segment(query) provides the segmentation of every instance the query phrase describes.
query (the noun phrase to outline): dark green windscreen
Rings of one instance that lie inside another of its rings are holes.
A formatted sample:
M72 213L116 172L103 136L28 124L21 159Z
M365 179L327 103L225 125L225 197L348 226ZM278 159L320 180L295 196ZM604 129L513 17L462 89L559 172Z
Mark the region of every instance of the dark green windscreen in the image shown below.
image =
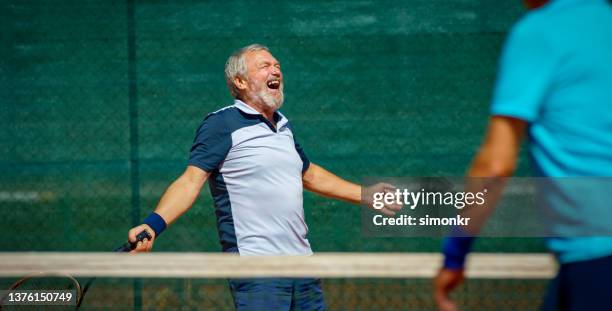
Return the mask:
M51 250L101 251L110 249L123 240L134 219L141 219L153 209L166 187L184 170L196 128L207 113L232 103L223 76L223 64L234 49L257 42L268 46L281 63L286 83L284 113L292 120L297 138L312 161L356 183L366 176L462 176L482 137L495 76L497 59L507 31L524 12L520 1L422 0L417 1L1 1L0 6L0 124L0 212L0 251ZM439 239L365 239L361 236L359 207L306 194L304 203L314 251L438 251ZM157 251L220 251L211 197L206 186L196 205L156 242ZM476 249L483 251L541 251L541 241L525 239L482 239ZM521 174L528 169L522 157Z

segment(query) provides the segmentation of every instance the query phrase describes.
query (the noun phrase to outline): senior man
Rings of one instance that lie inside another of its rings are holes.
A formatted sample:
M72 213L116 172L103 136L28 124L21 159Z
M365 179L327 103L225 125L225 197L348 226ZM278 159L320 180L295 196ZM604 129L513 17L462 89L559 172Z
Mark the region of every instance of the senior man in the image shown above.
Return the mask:
M361 186L346 181L309 161L301 146L296 142L290 121L278 109L283 105L283 76L280 64L264 45L253 44L240 49L228 58L225 68L226 81L232 95L235 99L234 104L209 114L198 128L186 170L166 191L154 212L146 218L142 225L132 228L128 235L130 241L136 241L136 233L146 230L152 235L152 240L140 243L135 251L150 251L154 241L164 229L192 206L207 179L215 205L219 237L224 252L237 252L243 256L292 255L311 255L312 251L308 239L303 207L303 188L324 196L354 203L361 202ZM324 310L325 306L319 279L274 279L250 280L230 280L230 287L237 310ZM387 206L382 209L382 213L393 214L400 206ZM373 187L382 189L390 185L378 184Z

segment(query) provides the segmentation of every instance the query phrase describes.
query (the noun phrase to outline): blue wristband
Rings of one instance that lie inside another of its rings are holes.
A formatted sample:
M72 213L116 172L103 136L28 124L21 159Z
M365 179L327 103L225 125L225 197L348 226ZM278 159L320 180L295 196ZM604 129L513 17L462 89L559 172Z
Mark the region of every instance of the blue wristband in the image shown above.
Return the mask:
M155 238L156 238L166 229L167 225L163 218L158 214L153 212L144 219L143 223L148 225L152 228L155 233Z
M465 263L466 257L470 250L475 239L475 237L469 236L469 234L459 228L455 227L452 231L453 233L451 237L447 237L444 241L443 252L445 256L444 263L444 268L454 270L458 270L463 269Z

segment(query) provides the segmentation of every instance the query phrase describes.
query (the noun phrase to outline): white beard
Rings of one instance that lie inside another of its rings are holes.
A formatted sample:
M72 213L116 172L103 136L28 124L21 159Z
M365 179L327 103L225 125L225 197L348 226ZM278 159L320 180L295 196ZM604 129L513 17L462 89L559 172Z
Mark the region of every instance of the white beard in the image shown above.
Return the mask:
M279 89L280 94L280 98L276 98L267 93L267 89L264 89L258 92L257 93L258 96L267 107L272 109L277 110L281 107L284 101L284 94L282 88Z

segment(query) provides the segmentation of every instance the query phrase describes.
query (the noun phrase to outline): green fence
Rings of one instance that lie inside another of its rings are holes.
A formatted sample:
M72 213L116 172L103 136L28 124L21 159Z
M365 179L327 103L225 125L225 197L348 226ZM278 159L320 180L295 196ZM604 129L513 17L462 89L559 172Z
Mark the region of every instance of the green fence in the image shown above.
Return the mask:
M286 83L286 100L282 111L293 121L296 134L311 160L354 182L368 176L462 176L481 139L496 71L497 58L507 30L524 13L520 1L413 1L1 1L0 6L1 55L0 88L0 207L0 250L92 251L108 250L124 239L128 228L154 208L166 186L183 171L196 128L207 113L232 103L224 82L223 67L228 54L242 46L256 42L267 45L282 64ZM360 230L359 208L306 194L305 207L314 251L438 251L439 239L363 239ZM219 251L212 203L207 187L194 207L155 244L158 251ZM542 251L540 240L518 239L481 239L479 250ZM527 171L522 159L521 172Z
M282 111L292 120L296 134L311 160L348 179L358 181L368 176L462 176L475 152L485 126L498 55L509 27L524 13L520 1L459 0L365 1L62 1L0 0L0 147L0 251L106 251L123 241L129 228L155 207L164 190L184 169L196 128L207 113L232 103L222 74L225 60L233 50L254 42L267 45L281 62L285 76L285 104ZM226 282L215 280L107 280L99 280L85 309L142 309L194 310L203 307L220 310L232 308ZM306 194L304 205L314 251L438 251L439 238L362 238L359 207ZM428 280L328 280L323 286L331 309L392 309L433 310ZM534 310L544 282L499 280L472 282L458 293L460 304L469 310ZM157 241L155 251L220 251L212 203L207 187L194 207ZM488 239L479 239L477 251L543 251L539 239ZM525 156L521 156L520 175L527 172ZM142 294L144 301L131 294L131 290ZM6 286L14 280L0 280Z

